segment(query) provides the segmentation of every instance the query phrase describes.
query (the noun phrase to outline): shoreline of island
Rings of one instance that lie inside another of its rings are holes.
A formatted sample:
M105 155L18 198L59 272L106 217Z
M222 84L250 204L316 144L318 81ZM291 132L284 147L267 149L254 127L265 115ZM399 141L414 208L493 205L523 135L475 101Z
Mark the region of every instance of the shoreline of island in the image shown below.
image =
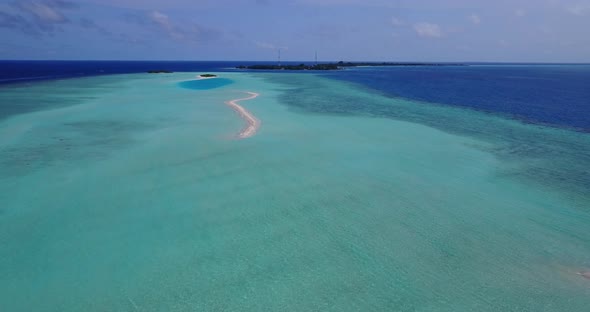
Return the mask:
M296 65L265 64L243 65L236 66L236 69L261 70L340 70L353 67L435 67L458 66L469 66L468 64L462 63L430 63L408 62L384 62L380 63L376 62L345 62L341 61L334 63L324 63L309 65L303 63Z
M213 74L201 74L196 77L197 79L195 80L200 80L211 79L218 78L218 76Z

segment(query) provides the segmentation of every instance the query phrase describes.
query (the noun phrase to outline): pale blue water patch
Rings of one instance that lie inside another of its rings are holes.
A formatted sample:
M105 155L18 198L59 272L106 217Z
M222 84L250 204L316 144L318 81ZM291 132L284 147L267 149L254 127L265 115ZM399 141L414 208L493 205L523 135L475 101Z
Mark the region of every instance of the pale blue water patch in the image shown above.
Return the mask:
M411 111L413 102L399 102L351 85L308 75L252 75L224 73L234 83L213 90L180 89L177 83L192 78L194 74L111 76L110 92L63 108L13 116L0 122L0 285L0 301L6 311L396 311L583 311L590 303L590 283L575 273L590 266L590 235L587 230L590 215L567 193L549 184L551 191L503 172L527 158L515 152L513 163L497 156L498 141L444 131L417 123L437 116L475 117L468 111ZM247 91L260 93L258 98L240 103L263 123L257 135L244 141L233 137L243 126L243 120L223 102L243 97ZM375 111L390 112L387 104L416 119L411 123ZM28 166L14 163L32 151L37 155ZM529 124L511 128L515 137L532 130ZM501 131L505 120L489 119ZM42 97L41 90L32 85L28 91ZM299 108L285 95L301 101ZM71 146L67 151L60 138Z
M116 86L111 85L113 82L112 78L106 77L97 77L93 78L85 78L65 80L53 80L34 83L24 83L8 85L0 85L0 120L8 118L20 114L75 105L80 103L103 95L114 90ZM31 92L31 85L34 85L35 92Z
M197 90L206 90L218 88L234 83L231 79L223 78L210 78L208 79L194 79L186 81L180 82L179 81L178 85L183 88Z
M16 86L12 89L7 87L2 97L13 100L17 106L21 101L28 104L34 97L44 111L17 116L5 122L5 130L0 136L6 144L15 140L15 144L7 144L0 150L0 161L6 162L5 173L9 174L40 165L103 157L114 149L126 146L139 139L138 135L177 123L184 124L178 120L177 110L181 108L195 109L199 102L209 97L208 93L201 94L198 100L190 90L177 89L176 84L189 78L192 75L182 74L164 79L146 74L140 75L124 75L65 80L57 82L44 82L31 86ZM46 98L55 103L62 99L65 104L45 106ZM20 98L23 93L28 93L27 98ZM207 113L202 106L199 113ZM139 115L138 109L146 109ZM70 92L74 88L81 91ZM215 108L223 109L222 105ZM95 96L99 91L100 97Z

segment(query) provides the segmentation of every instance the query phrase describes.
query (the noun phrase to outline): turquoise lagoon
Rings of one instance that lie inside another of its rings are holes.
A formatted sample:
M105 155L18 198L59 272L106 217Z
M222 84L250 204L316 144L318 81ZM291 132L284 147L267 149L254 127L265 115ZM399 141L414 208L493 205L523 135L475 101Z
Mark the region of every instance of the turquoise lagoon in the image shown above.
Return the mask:
M195 77L194 72L168 75L129 74L43 82L2 88L0 100L47 107L0 120L0 304L1 311L585 311L590 305L590 282L576 273L590 269L590 202L583 176L590 140L587 134L534 125L472 111L390 98L349 83L305 74L276 74L218 73L232 83L211 87L183 88L178 85ZM224 102L245 96L246 91L261 93L257 99L239 102L263 122L258 134L245 140L234 139L244 123Z

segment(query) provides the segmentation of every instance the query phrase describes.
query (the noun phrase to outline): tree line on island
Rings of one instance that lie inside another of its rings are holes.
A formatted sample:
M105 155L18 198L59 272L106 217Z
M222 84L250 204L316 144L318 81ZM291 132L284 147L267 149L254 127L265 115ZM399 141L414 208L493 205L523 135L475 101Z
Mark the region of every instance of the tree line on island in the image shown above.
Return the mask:
M346 62L341 61L336 63L326 63L307 65L303 63L296 65L265 64L247 65L242 65L236 66L237 69L260 70L339 70L348 67L368 67L389 66L393 67L414 66L469 66L468 64L460 63L430 63L408 62ZM172 71L164 70L151 70L147 73L172 73ZM200 75L202 78L214 77L215 75L208 74Z
M173 73L173 71L165 70L150 70L146 72L148 73L153 74L172 73ZM218 76L216 75L206 73L208 74L200 74L199 77L202 78L215 78Z
M248 65L250 66L242 65L235 67L241 69L267 70L336 70L340 67L336 64L324 64L306 65L302 63L298 65Z
M246 65L242 65L235 67L238 69L265 70L337 70L348 67L354 67L365 66L369 67L373 66L467 66L467 64L457 63L422 63L414 62L410 63L404 62L384 62L380 63L374 62L345 62L341 61L336 63L328 63L309 65L303 63L296 65L276 65L268 64Z

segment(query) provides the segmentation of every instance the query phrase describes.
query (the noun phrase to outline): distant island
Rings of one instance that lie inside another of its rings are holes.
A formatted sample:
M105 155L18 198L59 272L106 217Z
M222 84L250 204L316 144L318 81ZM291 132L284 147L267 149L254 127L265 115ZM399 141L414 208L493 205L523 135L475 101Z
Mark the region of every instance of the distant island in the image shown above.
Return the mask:
M167 73L173 73L172 71L166 70L150 70L146 73L154 74Z
M211 74L203 74L199 75L199 77L204 78L213 78L217 77L217 75Z
M320 64L310 65L300 64L298 65L251 65L247 66L243 65L235 67L241 69L268 70L336 70L340 69L338 64Z
M369 62L345 62L341 61L336 63L328 63L309 65L304 64L294 65L242 65L235 67L238 69L268 70L338 70L347 67L355 67L364 66L368 67L375 66L467 66L467 64L457 63L399 63L385 62L381 63Z

